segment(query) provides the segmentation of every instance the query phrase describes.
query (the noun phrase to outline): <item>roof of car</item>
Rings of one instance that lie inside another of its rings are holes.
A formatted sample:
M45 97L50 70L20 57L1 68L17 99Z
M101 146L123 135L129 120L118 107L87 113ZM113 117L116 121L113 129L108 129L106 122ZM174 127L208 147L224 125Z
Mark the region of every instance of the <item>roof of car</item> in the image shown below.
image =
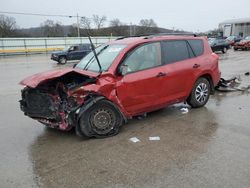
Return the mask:
M114 44L128 44L126 45L133 44L137 44L146 42L166 40L181 39L185 40L190 39L202 39L202 37L199 37L187 35L183 34L184 35L163 35L157 36L151 35L147 36L131 37L118 38L118 39L109 43Z

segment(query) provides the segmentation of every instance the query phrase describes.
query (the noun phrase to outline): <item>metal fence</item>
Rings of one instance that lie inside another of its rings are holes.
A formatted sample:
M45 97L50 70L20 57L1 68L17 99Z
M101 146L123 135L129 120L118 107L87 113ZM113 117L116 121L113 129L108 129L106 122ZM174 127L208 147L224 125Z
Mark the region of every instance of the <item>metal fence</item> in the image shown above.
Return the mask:
M84 43L89 43L89 41L87 37L56 37L54 38L0 38L0 55L24 54L39 53L48 53L52 51L62 50L72 45ZM97 46L112 40L116 39L118 37L93 37L92 39L93 43Z

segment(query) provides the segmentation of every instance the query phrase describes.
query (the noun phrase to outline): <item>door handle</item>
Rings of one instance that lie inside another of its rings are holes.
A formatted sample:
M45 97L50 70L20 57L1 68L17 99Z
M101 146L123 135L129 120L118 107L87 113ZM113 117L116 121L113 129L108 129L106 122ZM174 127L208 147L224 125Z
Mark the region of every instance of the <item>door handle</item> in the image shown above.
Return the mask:
M199 64L195 64L194 63L193 68L199 68L201 66Z
M160 72L159 72L156 77L163 77L167 75L166 73Z

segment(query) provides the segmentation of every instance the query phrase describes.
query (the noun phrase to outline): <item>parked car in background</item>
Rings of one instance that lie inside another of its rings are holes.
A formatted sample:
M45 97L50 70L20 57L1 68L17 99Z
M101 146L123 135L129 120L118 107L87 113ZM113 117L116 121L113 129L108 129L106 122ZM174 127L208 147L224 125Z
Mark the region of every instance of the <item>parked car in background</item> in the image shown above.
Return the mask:
M224 39L214 38L209 38L208 41L213 52L217 51L221 51L222 53L226 53L229 48L230 48L230 44Z
M238 36L230 36L226 38L226 41L232 46L234 46L235 43L240 41L241 39L242 41L242 37Z
M19 83L25 86L22 92L22 98L20 102L21 110L28 116L42 123L49 127L64 130L69 130L74 127L77 135L91 137L104 137L116 135L122 125L127 119L163 108L172 104L186 101L189 105L195 108L201 107L205 105L209 99L220 79L220 72L218 66L218 55L213 53L206 39L202 37L188 36L167 36L152 35L148 36L124 38L101 45L96 49L96 53L92 52L86 56L73 68L68 68L36 74L25 79Z
M60 64L65 64L68 62L66 61L75 60L79 60L83 58L85 56L91 51L91 48L90 44L78 44L80 45L75 45L71 46L67 49L63 51L52 52L51 57L52 60L56 61Z
M234 50L239 50L237 49L246 50L250 50L250 36L245 37L243 40L242 40L239 42L235 43L234 48Z

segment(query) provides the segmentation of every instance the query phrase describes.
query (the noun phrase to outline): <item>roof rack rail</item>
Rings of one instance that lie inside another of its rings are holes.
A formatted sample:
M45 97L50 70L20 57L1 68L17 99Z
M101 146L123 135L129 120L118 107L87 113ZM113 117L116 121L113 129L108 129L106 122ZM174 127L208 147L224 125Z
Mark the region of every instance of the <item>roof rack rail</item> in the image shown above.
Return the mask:
M177 36L175 35L182 36L192 36L197 37L197 34L193 33L152 33L154 34L150 33L152 34L137 35L129 36L125 36L119 37L115 40L121 40L126 38L139 37L145 37L145 39L154 37L159 36L167 36L165 35L173 36Z
M194 37L198 36L194 33L155 33L157 34L153 34L149 35L149 37L160 36L170 35L170 36L174 35L185 36L194 36Z
M121 40L126 38L139 37L145 37L150 35L152 34L146 34L142 35L138 35L126 36L122 36L117 38L116 40Z

